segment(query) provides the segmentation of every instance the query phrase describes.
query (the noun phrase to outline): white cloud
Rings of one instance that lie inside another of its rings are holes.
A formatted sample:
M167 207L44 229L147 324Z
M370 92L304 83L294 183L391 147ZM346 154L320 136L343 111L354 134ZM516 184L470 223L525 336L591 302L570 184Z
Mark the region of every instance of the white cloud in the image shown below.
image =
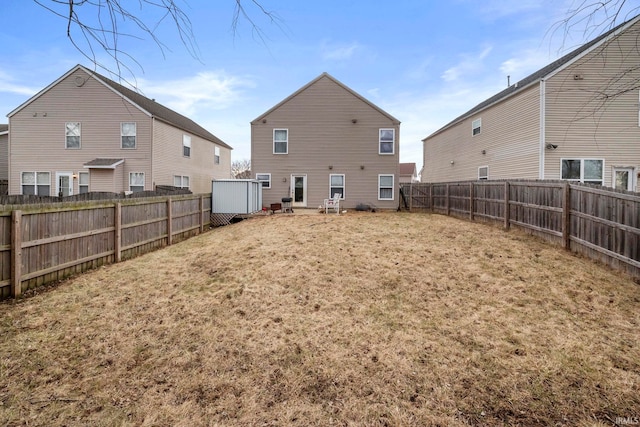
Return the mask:
M469 74L482 68L482 62L489 54L492 50L492 46L485 46L481 52L476 55L462 54L462 59L458 64L444 71L441 77L445 82L452 82L457 80L465 75Z
M38 92L40 89L33 88L19 84L14 83L16 79L1 70L0 71L0 92L10 93L13 94L31 96Z
M339 61L347 60L352 58L355 54L361 47L359 43L355 42L348 44L340 44L330 45L328 42L324 41L321 46L322 57L324 60Z
M243 96L245 90L255 87L255 83L250 78L229 75L223 71L202 72L190 77L186 77L182 79L159 82L151 82L144 80L139 81L139 86L147 97L158 98L159 102L187 116L192 115L198 110L203 109L223 110L237 104Z

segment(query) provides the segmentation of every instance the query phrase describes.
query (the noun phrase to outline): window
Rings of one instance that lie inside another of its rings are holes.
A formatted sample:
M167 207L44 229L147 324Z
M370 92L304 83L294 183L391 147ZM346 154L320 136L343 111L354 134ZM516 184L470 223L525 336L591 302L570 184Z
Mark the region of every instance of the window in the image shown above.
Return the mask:
M129 190L133 192L139 192L144 191L145 174L141 172L130 172L129 175Z
M79 172L78 174L78 178L79 194L88 193L89 191L89 173L87 172Z
M394 154L395 129L379 129L379 154Z
M187 176L174 176L174 182L173 186L179 188L189 189L189 177Z
M562 179L567 180L585 183L603 185L604 160L600 159L561 159L561 174Z
M126 122L121 124L121 148L126 149L136 149L136 122Z
M288 154L288 129L274 129L273 138L273 154Z
M65 134L66 138L65 147L68 149L79 149L80 147L81 130L81 126L79 122L67 122L65 128Z
M339 198L344 199L345 197L345 174L330 174L330 193L328 197L333 198L336 193L340 194L342 196Z
M257 173L256 176L256 180L260 181L262 185L263 189L270 189L271 187L271 174L269 173Z
M378 200L394 200L394 175L378 175L378 185L379 191Z
M478 180L488 180L488 166L482 166L478 168Z
M191 137L188 135L183 135L183 156L186 157L190 157L191 145Z
M27 195L50 196L50 172L22 172L21 177L21 186L23 195Z
M472 136L475 136L481 133L481 118L477 119L472 122Z
M214 164L220 164L220 148L216 146L215 148L214 146Z

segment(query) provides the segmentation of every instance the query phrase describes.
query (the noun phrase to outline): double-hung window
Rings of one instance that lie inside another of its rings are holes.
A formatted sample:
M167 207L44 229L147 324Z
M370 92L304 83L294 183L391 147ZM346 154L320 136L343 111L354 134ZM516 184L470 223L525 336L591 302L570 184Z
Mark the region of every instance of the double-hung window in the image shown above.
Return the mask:
M79 172L78 175L78 187L79 194L88 193L89 191L89 172Z
M274 129L273 134L273 154L288 154L288 129Z
M564 180L574 181L584 183L603 185L604 177L603 178L604 168L604 160L600 159L561 159L561 178Z
M478 168L478 180L488 180L488 171L489 167L487 166L482 166Z
M175 177L174 175L174 187L186 189L189 189L190 182L189 181L189 176L180 176L176 175Z
M220 147L215 146L214 149L214 164L218 165L219 163L220 165Z
M379 154L394 154L395 138L395 129L379 129Z
M129 172L129 190L133 192L139 192L144 191L145 179L145 174L142 172Z
M329 195L332 199L336 194L340 194L340 200L345 198L345 174L330 174L330 193Z
M68 149L79 149L81 146L81 124L78 122L67 122L65 126L65 147Z
M135 122L122 122L121 125L121 148L126 149L136 149L136 135L137 127Z
M378 200L394 200L394 175L389 175L379 174L378 177Z
M187 135L183 135L183 156L186 157L190 157L191 149L191 136Z
M50 191L51 185L49 172L21 172L21 186L23 195L27 195L50 196Z
M271 173L257 173L256 176L256 180L260 181L263 189L270 189L271 187Z
M472 122L472 136L475 136L480 134L481 132L481 128L482 122L480 117Z

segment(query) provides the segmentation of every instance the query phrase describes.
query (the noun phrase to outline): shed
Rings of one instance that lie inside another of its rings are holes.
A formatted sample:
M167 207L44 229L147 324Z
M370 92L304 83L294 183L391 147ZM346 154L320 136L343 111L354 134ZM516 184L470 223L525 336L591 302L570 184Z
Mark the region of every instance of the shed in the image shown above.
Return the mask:
M259 180L245 179L223 179L212 181L212 214L245 215L255 213L262 210L262 184Z

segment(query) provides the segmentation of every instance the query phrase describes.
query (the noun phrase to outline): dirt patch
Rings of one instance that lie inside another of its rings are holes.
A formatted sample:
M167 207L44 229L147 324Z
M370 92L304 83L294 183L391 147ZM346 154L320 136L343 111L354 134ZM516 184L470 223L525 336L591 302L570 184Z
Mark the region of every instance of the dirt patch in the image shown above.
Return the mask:
M69 425L281 426L336 425L396 426L417 425L611 425L618 417L640 417L640 287L628 277L519 232L434 215L365 212L325 216L273 215L224 227L157 252L79 276L42 295L0 305L0 421L2 425L60 426Z

